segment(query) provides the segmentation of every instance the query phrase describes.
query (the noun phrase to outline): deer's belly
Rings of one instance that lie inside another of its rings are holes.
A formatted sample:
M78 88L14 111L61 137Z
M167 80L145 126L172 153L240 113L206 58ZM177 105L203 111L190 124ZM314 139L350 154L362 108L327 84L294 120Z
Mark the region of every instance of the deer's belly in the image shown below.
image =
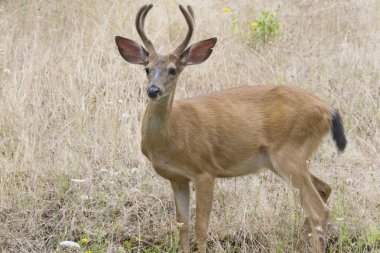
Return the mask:
M223 173L218 177L229 177L242 176L256 172L263 168L271 168L271 164L270 160L268 156L265 152L259 152L243 160L242 160L233 164L228 167L223 169Z
M154 168L157 173L158 174L163 177L170 180L182 180L186 179L190 180L193 178L193 174L189 169L182 166L175 164L170 163L172 162L152 162Z
M199 173L206 172L216 177L220 177L221 178L242 176L256 172L262 168L271 168L272 166L269 158L266 152L259 151L257 153L228 165L219 163L217 158L215 159L206 159L202 160L194 166L190 166L194 164L188 164L188 166L184 166L180 159L170 159L162 154L157 156L151 156L150 159L155 170L160 176L170 180L182 180L186 179L191 180ZM180 158L179 154L175 157Z

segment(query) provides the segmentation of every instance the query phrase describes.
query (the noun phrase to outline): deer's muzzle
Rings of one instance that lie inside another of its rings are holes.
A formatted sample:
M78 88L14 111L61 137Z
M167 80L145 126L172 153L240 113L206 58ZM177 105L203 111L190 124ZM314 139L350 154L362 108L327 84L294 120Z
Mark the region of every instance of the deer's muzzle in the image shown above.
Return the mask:
M147 90L147 95L151 98L155 98L161 93L160 89L156 86L155 85L151 85Z

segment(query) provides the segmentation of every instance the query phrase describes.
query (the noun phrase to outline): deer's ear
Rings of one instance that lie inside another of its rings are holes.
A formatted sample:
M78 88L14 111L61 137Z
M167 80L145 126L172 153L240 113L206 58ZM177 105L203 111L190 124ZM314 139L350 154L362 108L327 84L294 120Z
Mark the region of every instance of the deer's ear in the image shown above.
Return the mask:
M116 36L115 39L116 44L118 48L120 54L124 59L130 63L134 64L138 64L147 65L149 62L148 58L149 54L147 50L140 45L134 41L118 36Z
M182 53L180 56L180 62L185 65L188 65L199 64L205 61L210 56L217 41L217 38L211 38L206 40L200 41L194 44L189 47L184 51Z

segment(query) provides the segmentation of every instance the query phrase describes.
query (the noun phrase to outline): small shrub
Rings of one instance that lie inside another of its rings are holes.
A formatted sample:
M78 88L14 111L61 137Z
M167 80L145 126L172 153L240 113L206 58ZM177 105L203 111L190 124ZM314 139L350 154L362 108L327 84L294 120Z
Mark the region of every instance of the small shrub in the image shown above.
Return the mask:
M250 24L250 29L248 32L248 37L249 43L255 43L259 42L265 45L271 40L277 39L281 33L281 25L279 20L278 20L276 12L267 10L262 10L261 15L256 21Z
M264 45L268 44L269 42L278 38L281 34L281 24L279 20L275 11L266 10L262 10L259 17L256 21L252 22L245 21L241 22L237 11L231 9L226 7L222 10L229 15L232 23L231 28L232 33L239 33L242 37L245 40L252 46L259 44Z

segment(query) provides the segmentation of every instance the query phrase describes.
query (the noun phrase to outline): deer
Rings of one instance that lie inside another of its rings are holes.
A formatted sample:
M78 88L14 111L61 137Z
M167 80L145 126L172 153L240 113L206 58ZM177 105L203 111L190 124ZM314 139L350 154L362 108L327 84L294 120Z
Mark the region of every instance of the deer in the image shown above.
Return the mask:
M138 33L145 47L134 41L120 36L114 36L119 53L127 62L144 66L149 85L147 89L148 103L142 122L141 133L141 151L149 160L157 174L170 181L174 196L176 217L179 233L179 252L190 252L190 181L195 187L195 233L198 252L206 253L206 245L210 215L212 208L215 179L237 177L257 172L262 169L268 169L286 181L299 192L302 207L306 216L306 221L311 231L311 252L320 253L325 251L325 234L329 213L329 209L326 203L332 190L331 186L309 172L308 161L318 147L326 133L331 132L339 152L343 152L347 144L340 112L307 91L292 85L260 85L246 86L228 89L207 95L179 100L174 100L178 78L186 66L199 64L209 59L218 39L213 37L188 46L194 30L194 13L192 7L179 5L188 27L187 33L180 45L167 55L159 55L145 33L145 19L153 4L141 6L136 16L135 25Z

